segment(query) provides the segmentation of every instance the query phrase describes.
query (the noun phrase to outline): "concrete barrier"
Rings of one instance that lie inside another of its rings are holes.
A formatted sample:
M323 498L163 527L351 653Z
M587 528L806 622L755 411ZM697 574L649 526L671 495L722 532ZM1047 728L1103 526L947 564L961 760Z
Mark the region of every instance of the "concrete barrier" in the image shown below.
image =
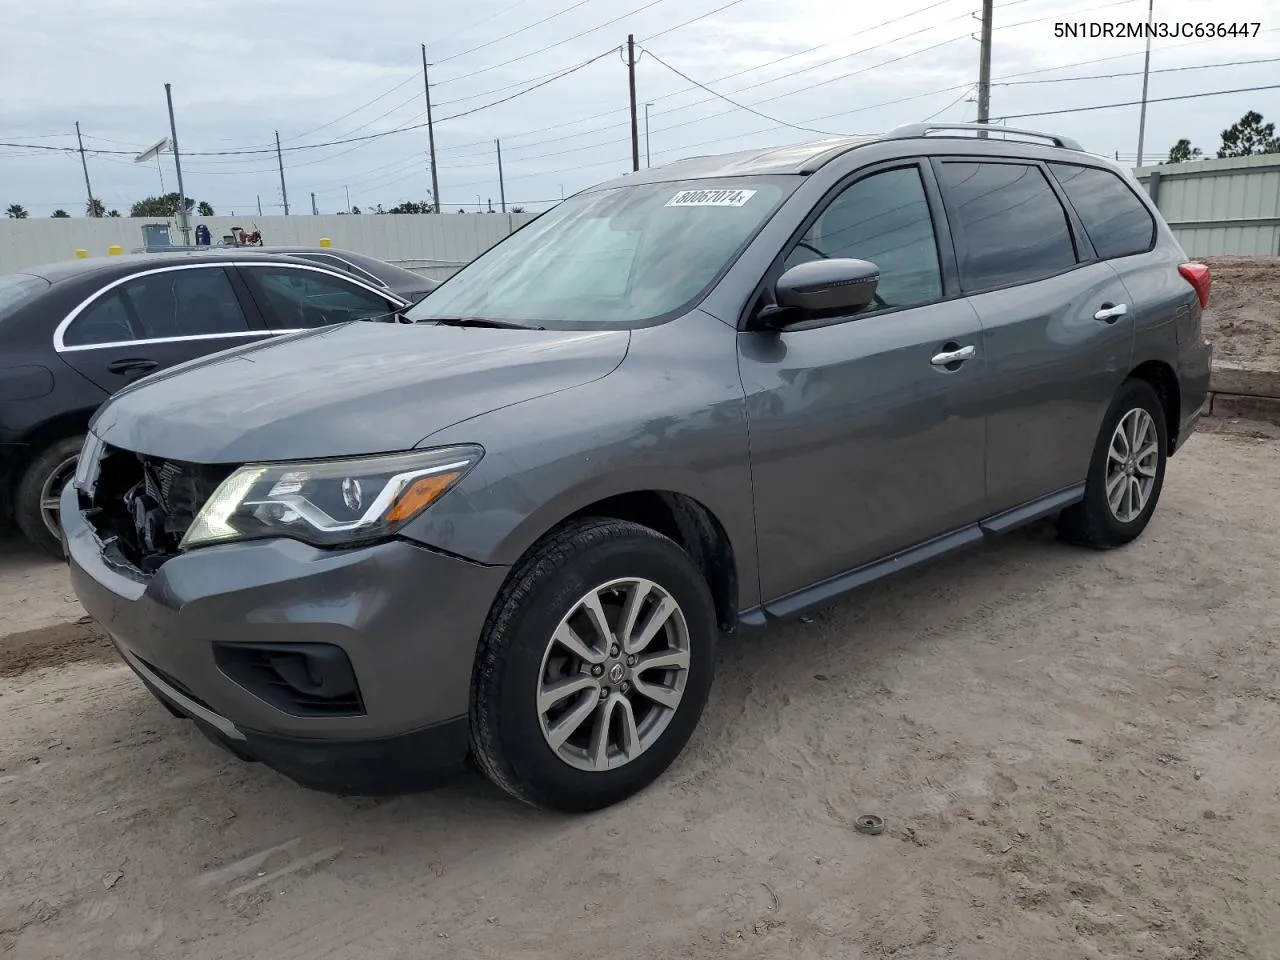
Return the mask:
M1212 368L1209 389L1210 394L1219 393L1240 396L1280 399L1280 370L1262 370L1244 367L1239 365L1215 361Z

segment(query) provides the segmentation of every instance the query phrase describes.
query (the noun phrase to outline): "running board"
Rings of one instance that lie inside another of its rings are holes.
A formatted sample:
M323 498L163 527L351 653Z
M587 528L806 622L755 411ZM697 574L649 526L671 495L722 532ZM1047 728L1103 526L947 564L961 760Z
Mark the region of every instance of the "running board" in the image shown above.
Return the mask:
M739 614L738 623L747 628L764 626L768 620L790 618L811 609L829 604L844 594L896 573L918 566L959 550L999 536L1055 513L1081 500L1085 491L1085 483L1080 483L903 551L873 562Z

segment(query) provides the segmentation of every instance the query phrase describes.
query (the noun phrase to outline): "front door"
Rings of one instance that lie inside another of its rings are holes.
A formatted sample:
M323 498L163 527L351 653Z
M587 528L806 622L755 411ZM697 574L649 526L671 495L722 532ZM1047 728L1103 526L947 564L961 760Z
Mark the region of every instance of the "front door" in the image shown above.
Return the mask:
M206 355L268 336L250 310L246 311L235 288L235 281L224 266L215 263L161 268L139 273L106 289L74 315L57 333L55 346L63 360L108 393L113 393L140 377Z
M881 272L875 301L854 315L821 318L781 332L741 332L738 337L741 377L746 392L763 598L771 600L980 519L984 498L985 412L982 408L985 374L981 324L967 300L946 297L935 220L936 207L927 197L922 169L913 163L866 173L831 197L783 263L784 267L812 258L851 257L875 262Z

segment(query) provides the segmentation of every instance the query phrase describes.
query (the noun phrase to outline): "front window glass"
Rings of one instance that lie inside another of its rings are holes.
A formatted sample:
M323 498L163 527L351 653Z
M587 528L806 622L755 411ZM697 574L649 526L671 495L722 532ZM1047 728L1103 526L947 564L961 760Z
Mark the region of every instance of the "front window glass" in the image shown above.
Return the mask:
M483 318L539 326L576 328L643 323L675 312L698 300L800 181L799 177L774 176L673 182L617 187L574 197L535 220L467 266L409 312L411 319L428 322L436 318Z

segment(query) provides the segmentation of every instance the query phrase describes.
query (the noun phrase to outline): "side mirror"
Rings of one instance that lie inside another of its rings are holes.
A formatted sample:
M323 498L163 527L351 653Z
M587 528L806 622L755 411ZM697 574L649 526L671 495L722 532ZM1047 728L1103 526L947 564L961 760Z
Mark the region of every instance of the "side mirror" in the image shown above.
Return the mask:
M787 270L778 280L775 287L775 298L779 308L802 311L806 314L839 313L852 313L863 308L874 299L880 272L875 264L864 260L844 258L833 258L802 263Z

